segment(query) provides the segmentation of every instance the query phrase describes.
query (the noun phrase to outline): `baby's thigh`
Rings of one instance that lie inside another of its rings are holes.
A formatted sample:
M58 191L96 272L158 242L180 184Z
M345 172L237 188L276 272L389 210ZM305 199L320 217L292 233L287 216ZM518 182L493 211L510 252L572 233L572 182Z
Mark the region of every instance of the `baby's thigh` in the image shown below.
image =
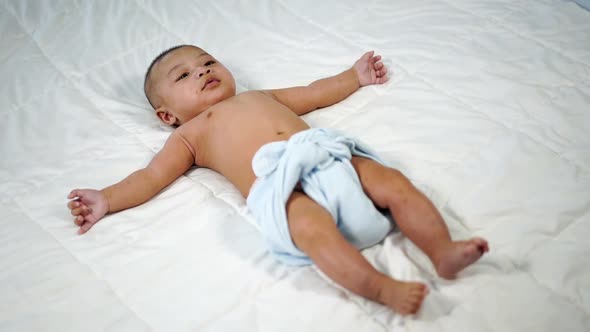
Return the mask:
M351 162L358 175L361 184L364 191L374 204L383 209L389 207L389 203L399 194L407 190L411 190L413 186L409 180L398 170L385 166L371 159L355 156L352 157Z
M305 251L306 246L304 242L312 241L320 238L328 233L339 232L331 215L326 209L302 192L296 190L291 195L286 204L287 217L289 230L292 240L299 249Z

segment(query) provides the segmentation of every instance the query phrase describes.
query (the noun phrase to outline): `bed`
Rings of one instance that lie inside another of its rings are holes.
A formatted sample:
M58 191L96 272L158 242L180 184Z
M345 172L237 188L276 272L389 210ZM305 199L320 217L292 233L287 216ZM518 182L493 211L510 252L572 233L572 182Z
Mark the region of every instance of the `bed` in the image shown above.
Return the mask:
M590 13L571 1L550 0L336 1L148 1L24 1L10 0L0 3L0 152L0 331L590 331L590 20ZM455 239L480 236L489 240L491 251L452 281L438 279L426 257L402 235L394 231L381 243L362 252L370 262L396 279L424 281L432 289L418 314L404 317L337 287L313 266L293 267L277 263L268 253L239 192L222 177L209 169L193 168L144 205L105 217L88 233L80 237L66 206L69 190L79 187L102 188L145 166L173 131L158 121L142 92L143 75L151 60L164 49L179 44L195 44L212 53L233 72L239 91L297 86L344 71L368 49L382 54L393 75L387 84L363 88L339 104L304 115L304 120L314 127L338 128L358 137L376 149L386 161L406 174L438 207Z

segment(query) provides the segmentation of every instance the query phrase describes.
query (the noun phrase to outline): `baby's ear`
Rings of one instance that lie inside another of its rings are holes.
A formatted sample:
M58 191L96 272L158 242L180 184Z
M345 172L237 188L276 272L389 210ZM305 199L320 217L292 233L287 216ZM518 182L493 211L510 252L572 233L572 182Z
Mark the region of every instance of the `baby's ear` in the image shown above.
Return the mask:
M163 122L169 125L175 125L177 121L176 117L165 107L163 106L156 109L156 113L157 115L161 120Z

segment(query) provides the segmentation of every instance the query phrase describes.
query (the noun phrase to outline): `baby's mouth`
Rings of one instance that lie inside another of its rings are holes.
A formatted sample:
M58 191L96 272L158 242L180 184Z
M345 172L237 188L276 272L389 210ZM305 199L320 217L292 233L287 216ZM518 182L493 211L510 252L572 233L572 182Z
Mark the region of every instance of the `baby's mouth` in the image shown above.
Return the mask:
M213 77L211 77L206 80L204 86L203 84L202 90L206 89L206 88L215 86L221 82L217 79Z

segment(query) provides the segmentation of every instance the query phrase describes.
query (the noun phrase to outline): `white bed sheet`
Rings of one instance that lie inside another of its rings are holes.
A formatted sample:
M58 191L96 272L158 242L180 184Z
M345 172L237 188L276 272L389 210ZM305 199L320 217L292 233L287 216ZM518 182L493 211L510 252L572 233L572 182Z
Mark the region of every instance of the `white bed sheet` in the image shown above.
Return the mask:
M590 331L590 124L590 14L572 2L555 0L523 1L428 0L414 1L147 1L25 1L9 0L0 2L0 189L0 331L540 331ZM106 217L86 235L78 237L65 203L69 190L76 187L102 188L146 164L172 131L157 121L142 93L142 77L152 58L165 48L182 43L198 44L225 63L235 75L240 91L300 85L345 70L366 50L375 49L393 70L392 80L383 86L365 87L339 104L303 116L313 126L336 127L362 138L405 174L432 199L445 218L454 237L482 236L490 240L491 252L452 281L437 279L424 255L398 233L362 253L380 269L399 279L427 281L432 290L417 316L403 317L334 286L313 267L295 268L277 264L267 252L239 193L222 177L208 169L192 169L145 205Z

